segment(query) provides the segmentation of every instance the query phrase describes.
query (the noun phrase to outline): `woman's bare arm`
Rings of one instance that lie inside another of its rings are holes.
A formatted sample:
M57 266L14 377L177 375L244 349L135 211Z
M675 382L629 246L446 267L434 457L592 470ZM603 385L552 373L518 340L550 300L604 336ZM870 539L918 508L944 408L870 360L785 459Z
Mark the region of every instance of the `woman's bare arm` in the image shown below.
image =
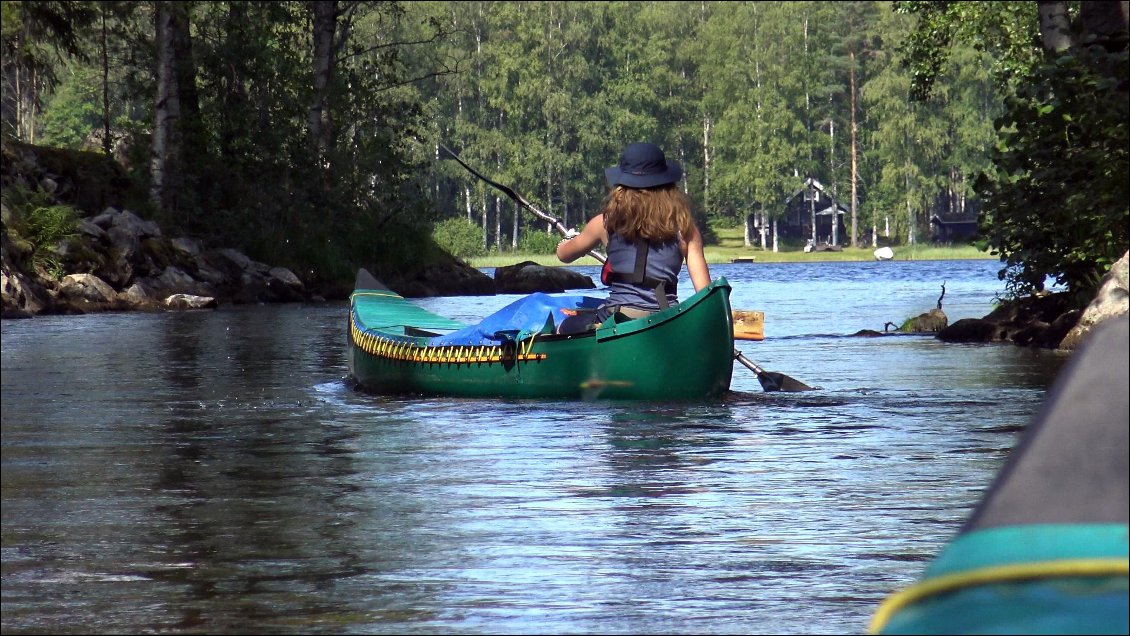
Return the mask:
M603 221L603 215L598 215L589 221L578 235L570 239L564 239L557 245L556 254L563 263L572 263L600 245L606 244L608 240Z
M685 237L687 245L686 261L689 274L696 292L707 286L711 281L708 265L706 261L701 233L695 228L691 236Z

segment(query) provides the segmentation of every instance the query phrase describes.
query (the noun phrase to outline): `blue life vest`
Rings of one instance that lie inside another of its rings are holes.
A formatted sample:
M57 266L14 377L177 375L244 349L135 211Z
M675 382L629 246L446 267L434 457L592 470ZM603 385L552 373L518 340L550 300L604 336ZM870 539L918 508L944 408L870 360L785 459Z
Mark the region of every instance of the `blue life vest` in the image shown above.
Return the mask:
M619 235L610 233L606 262L601 274L601 280L609 289L608 305L626 306L649 311L658 311L678 302L677 295L678 276L684 259L678 238L658 243L649 243L643 240L631 244Z

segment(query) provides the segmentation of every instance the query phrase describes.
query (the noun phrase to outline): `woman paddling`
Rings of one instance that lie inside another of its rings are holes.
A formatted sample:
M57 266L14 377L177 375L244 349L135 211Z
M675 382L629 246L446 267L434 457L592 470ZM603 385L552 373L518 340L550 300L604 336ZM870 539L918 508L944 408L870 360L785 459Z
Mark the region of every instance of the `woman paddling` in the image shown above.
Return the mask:
M694 289L698 291L710 283L710 275L704 253L702 236L693 221L691 199L675 185L684 173L678 163L667 160L662 150L654 144L641 142L627 145L622 151L619 164L605 170L610 190L599 213L587 223L581 232L564 239L557 246L556 255L563 263L570 263L587 254L599 245L604 247L608 256L600 277L609 290L608 300L596 312L580 314L562 321L559 333L576 333L593 327L617 313L629 319L643 317L677 303L677 283L682 264L686 263Z

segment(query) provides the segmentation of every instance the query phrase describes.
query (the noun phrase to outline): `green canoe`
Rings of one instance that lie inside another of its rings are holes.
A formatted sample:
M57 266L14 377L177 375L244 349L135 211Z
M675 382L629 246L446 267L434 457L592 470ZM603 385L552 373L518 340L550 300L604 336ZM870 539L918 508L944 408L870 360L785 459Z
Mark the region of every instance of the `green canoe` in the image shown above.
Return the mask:
M552 329L567 312L590 310L601 300L593 297L534 294L471 327L428 311L391 291L362 269L351 297L347 353L350 378L361 391L384 394L412 393L473 397L508 397L691 400L718 396L729 390L734 360L732 315L729 303L730 285L721 277L691 297L652 316L620 322L609 320L594 331L572 335L556 335Z

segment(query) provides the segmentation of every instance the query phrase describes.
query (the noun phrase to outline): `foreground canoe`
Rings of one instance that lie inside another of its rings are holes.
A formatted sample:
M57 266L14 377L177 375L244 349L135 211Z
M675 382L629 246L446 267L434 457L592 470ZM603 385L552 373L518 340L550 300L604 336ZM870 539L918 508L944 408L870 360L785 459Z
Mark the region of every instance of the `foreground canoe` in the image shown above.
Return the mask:
M468 325L431 313L391 291L362 269L351 297L347 354L350 376L360 390L383 394L412 393L472 397L510 397L693 400L723 395L729 388L733 369L733 328L728 282L722 277L680 303L648 317L618 322L610 320L594 331L570 335L554 334L554 326L570 312L591 310L602 300L594 297L533 294L518 301L475 325Z
M1130 514L1128 474L1130 376L1126 363L1130 342L1130 320L1124 315L1104 323L1062 371L1041 412L1031 422L996 479L965 525L931 564L919 582L889 597L873 616L870 632L879 634L1127 634L1130 627L1128 616L1128 518Z

